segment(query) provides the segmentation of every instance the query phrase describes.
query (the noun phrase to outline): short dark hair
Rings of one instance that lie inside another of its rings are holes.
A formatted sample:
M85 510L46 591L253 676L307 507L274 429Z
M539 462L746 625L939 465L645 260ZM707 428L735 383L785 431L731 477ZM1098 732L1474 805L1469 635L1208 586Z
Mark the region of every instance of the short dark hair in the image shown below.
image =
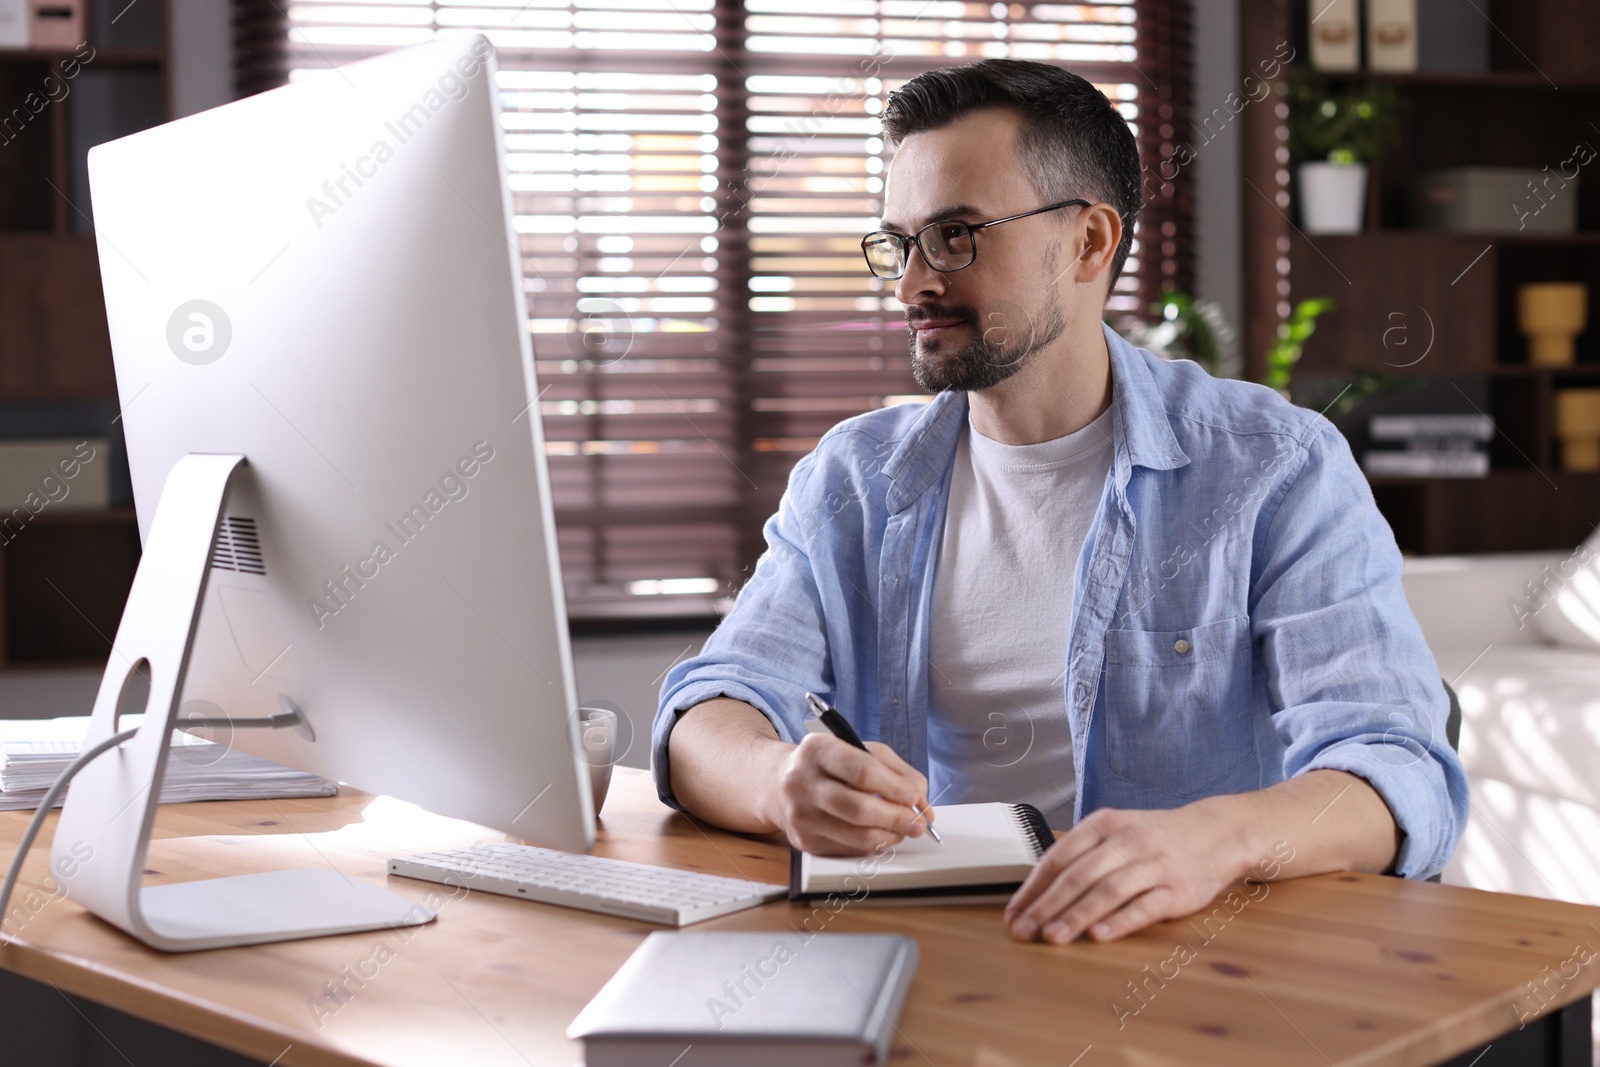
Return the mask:
M1131 249L1133 229L1142 204L1141 169L1137 145L1125 118L1104 94L1082 77L1050 64L1006 59L991 59L923 73L889 96L883 121L887 141L896 146L911 134L939 128L971 112L994 107L1009 108L1023 117L1018 143L1023 164L1036 191L1049 203L1079 197L1109 203L1120 214L1124 232L1113 259L1108 295L1114 287Z

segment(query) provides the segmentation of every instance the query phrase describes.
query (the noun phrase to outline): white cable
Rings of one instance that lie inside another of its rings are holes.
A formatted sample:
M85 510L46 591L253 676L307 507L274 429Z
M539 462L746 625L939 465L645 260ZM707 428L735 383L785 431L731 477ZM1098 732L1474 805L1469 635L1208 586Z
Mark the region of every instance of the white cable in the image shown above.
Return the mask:
M117 734L86 751L65 769L46 793L20 841L4 883L0 890L0 933L4 932L4 925L8 918L7 910L10 897L19 878L26 857L48 815L72 778L85 766L105 752L134 736L139 728L133 728ZM6 941L14 941L14 935L3 933Z

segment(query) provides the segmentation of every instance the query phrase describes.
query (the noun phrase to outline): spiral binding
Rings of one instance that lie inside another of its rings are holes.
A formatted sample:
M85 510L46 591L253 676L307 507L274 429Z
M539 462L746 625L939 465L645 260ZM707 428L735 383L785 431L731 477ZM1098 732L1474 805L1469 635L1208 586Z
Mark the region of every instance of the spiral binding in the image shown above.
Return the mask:
M1043 814L1037 807L1026 803L1008 805L1012 816L1034 846L1034 858L1036 862L1055 842L1055 836Z

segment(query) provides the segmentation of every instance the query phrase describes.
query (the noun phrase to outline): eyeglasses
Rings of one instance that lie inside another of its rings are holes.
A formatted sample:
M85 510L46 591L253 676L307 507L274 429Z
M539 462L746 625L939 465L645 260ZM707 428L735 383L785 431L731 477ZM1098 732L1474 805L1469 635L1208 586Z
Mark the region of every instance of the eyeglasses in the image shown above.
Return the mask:
M954 272L974 263L976 252L974 234L982 229L1070 206L1089 206L1091 202L1081 199L1072 199L1008 217L974 224L954 220L930 223L913 236L887 231L876 231L863 238L861 246L869 268L876 277L893 280L902 277L908 263L913 242L930 268L941 272Z

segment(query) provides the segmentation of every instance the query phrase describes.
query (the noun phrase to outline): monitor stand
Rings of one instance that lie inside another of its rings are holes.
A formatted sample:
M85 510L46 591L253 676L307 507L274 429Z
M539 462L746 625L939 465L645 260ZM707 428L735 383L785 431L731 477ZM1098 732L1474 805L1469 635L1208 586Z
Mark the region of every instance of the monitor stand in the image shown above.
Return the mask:
M206 587L210 559L230 479L247 462L242 455L190 454L176 464L165 483L92 713L85 750L117 733L118 704L125 687L141 664L149 671L150 689L145 717L136 735L84 767L71 785L54 835L51 870L78 904L150 946L162 951L190 951L424 924L436 917L431 908L328 869L299 869L147 887L141 885L172 729L201 723L178 719L179 700ZM291 704L283 715L228 722L233 727L310 727Z

